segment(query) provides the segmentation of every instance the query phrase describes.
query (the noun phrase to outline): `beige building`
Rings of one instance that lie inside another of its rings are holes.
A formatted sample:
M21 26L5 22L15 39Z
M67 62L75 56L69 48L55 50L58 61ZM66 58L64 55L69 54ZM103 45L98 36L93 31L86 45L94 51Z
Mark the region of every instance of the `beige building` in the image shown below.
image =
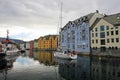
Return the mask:
M110 49L117 49L119 48L120 50L120 13L112 15L105 15L105 16L101 18L97 18L91 26L91 47L95 49L99 48L103 50Z

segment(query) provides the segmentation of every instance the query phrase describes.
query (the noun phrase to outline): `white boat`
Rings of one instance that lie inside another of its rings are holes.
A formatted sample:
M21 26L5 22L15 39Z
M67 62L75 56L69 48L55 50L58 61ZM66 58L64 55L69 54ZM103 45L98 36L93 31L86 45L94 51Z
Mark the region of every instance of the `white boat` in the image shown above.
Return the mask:
M64 52L54 52L54 57L64 59L77 59L77 54L68 53Z
M77 54L73 54L66 51L68 49L61 49L60 47L60 51L58 51L54 52L54 56L55 58L68 59L77 59ZM61 9L60 9L61 11L60 15L61 13L60 18L60 26L59 30L61 30L62 26L62 2L61 5ZM58 49L59 49L59 48L58 47ZM62 51L62 52L61 53L61 51Z
M6 51L6 55L14 55L18 53L20 51L16 49L17 50L10 50Z
M2 43L2 52L6 54L7 55L12 55L16 54L20 51L15 44L15 42L14 41L9 39L8 34L9 33L7 29L7 38L5 40L1 41Z

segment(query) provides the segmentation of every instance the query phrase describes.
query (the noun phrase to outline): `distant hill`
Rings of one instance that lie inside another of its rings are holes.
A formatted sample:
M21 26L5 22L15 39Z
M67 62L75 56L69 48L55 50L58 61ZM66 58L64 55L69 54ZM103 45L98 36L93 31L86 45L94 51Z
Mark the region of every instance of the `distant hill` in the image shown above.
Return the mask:
M24 41L23 40L15 39L9 39L12 40L16 43L23 43ZM0 41L2 41L6 39L7 38L4 38L0 37Z

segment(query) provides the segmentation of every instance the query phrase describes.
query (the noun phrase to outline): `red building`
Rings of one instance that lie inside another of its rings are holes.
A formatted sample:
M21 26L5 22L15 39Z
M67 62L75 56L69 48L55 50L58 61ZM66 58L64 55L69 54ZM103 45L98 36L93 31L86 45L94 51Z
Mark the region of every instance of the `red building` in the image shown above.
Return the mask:
M33 50L34 48L34 42L32 41L30 41L30 50Z

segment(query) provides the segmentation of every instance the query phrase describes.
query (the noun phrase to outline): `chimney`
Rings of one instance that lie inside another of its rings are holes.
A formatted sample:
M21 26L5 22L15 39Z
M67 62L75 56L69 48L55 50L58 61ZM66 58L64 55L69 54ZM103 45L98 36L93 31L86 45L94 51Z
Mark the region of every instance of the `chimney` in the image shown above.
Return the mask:
M96 9L96 13L99 13L98 9L97 11Z

